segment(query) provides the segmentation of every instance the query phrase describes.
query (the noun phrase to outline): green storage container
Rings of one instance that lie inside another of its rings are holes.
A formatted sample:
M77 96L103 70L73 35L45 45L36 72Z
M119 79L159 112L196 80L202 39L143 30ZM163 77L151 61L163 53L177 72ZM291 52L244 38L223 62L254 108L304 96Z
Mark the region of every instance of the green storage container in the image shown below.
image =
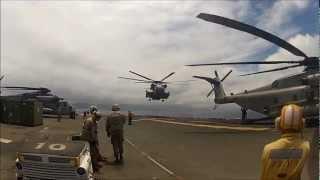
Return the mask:
M35 100L22 100L16 99L5 98L1 99L1 118L0 122L10 124L22 125L27 126L34 126L41 125L43 124L42 113L42 105L39 101Z

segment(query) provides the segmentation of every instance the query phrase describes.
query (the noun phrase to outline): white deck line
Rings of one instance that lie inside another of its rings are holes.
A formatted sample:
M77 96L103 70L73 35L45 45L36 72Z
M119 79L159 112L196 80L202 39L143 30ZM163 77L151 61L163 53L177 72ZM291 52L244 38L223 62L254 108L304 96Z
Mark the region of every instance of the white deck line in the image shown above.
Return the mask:
M173 176L176 174L170 170L163 165L159 162L157 161L149 155L148 154L144 152L139 150L135 144L129 140L130 139L125 138L125 141L129 144L135 149L139 152L141 153L141 155L145 156L145 157L156 165L171 176Z

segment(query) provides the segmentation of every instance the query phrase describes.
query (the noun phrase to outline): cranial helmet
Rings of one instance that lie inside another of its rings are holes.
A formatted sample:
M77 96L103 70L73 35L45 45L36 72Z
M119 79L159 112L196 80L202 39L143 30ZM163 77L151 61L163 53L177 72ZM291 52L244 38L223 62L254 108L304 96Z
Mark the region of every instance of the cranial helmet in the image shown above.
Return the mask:
M98 108L96 106L92 105L89 107L89 111L92 115L93 113L98 111Z
M112 104L112 111L119 111L120 109L119 105L118 104L114 104L113 106Z
M275 122L275 125L280 131L285 132L299 132L304 128L305 120L303 117L303 109L299 106L292 104L288 105L287 105L282 108L280 117L277 118Z

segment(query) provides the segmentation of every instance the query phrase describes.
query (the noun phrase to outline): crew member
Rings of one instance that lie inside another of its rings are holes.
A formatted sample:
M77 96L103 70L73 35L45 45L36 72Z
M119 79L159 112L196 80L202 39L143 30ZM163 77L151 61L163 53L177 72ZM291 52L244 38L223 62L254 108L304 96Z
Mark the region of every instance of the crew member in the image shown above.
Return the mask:
M291 104L283 107L281 111L281 115L275 121L275 125L282 132L281 138L265 146L262 155L262 169L261 180L300 180L301 173L303 169L306 160L309 154L310 146L308 141L304 140L302 133L304 126L304 121L302 108L296 105Z
M243 123L246 122L247 118L247 110L249 110L245 107L241 107L242 117L242 121Z
M83 113L83 118L86 119L87 113L85 110Z
M98 162L99 161L106 161L106 157L102 156L99 149L99 143L97 140L97 143L95 147L95 150ZM92 104L89 108L89 112L91 116L94 116L95 113L99 111L98 110L97 106L93 105Z
M87 118L83 123L83 126L81 135L81 139L84 140L88 141L90 145L90 152L92 163L93 168L94 172L97 172L101 166L98 164L99 152L98 146L99 144L98 140L97 127L97 120L98 122L101 118L101 117L100 113L96 111L92 111L92 117Z
M128 111L128 125L132 125L133 116L134 114L130 111Z
M111 114L107 116L106 129L108 137L111 137L111 142L113 146L114 155L115 159L115 163L122 163L123 161L123 139L124 141L123 133L123 129L126 119L125 115L121 114L120 112L120 108L118 104L116 104L112 106L112 112Z

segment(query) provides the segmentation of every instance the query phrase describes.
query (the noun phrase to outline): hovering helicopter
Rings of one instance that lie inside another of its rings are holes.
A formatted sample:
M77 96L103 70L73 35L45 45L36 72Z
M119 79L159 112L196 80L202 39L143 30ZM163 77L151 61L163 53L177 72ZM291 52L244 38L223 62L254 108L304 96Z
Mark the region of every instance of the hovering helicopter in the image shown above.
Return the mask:
M41 102L43 106L43 113L46 114L56 114L60 113L62 115L70 115L74 111L72 107L68 102L63 100L63 98L57 96L52 94L51 92L52 91L47 88L42 87L38 88L29 87L15 86L4 86L3 89L12 90L33 91L31 92L27 92L15 95L6 96L2 96L2 98L13 99L17 99L21 101L31 99L35 99Z
M137 82L135 83L149 83L151 84L149 89L146 90L146 98L150 99L149 100L149 101L154 100L161 100L162 102L170 96L170 93L165 89L169 86L166 85L169 84L179 82L187 82L189 81L184 81L166 82L165 80L174 74L176 73L174 72L170 73L159 81L154 80L145 76L132 71L128 71L131 73L140 77L145 78L143 79L139 79L124 77L117 77L121 79L133 80Z
M246 111L248 109L261 113L273 118L279 115L281 107L286 104L291 103L297 104L303 107L305 116L314 119L319 116L319 81L320 77L319 70L319 57L310 57L291 44L280 38L274 35L250 25L246 24L227 18L215 15L200 13L197 17L201 19L252 34L273 43L297 56L300 56L304 58L303 60L291 61L271 61L267 62L263 61L245 62L230 62L216 63L196 64L186 65L189 66L208 66L229 65L274 64L292 64L288 66L240 75L243 76L279 71L303 66L305 67L303 72L293 75L275 80L271 84L251 90L246 90L243 92L236 94L226 95L224 88L222 83L232 71L229 71L221 80L216 70L215 73L215 77L192 76L195 78L201 79L209 82L213 89L207 94L208 98L214 91L215 95L215 103L218 104L235 103L241 106L245 111L242 111L243 116L247 114Z

